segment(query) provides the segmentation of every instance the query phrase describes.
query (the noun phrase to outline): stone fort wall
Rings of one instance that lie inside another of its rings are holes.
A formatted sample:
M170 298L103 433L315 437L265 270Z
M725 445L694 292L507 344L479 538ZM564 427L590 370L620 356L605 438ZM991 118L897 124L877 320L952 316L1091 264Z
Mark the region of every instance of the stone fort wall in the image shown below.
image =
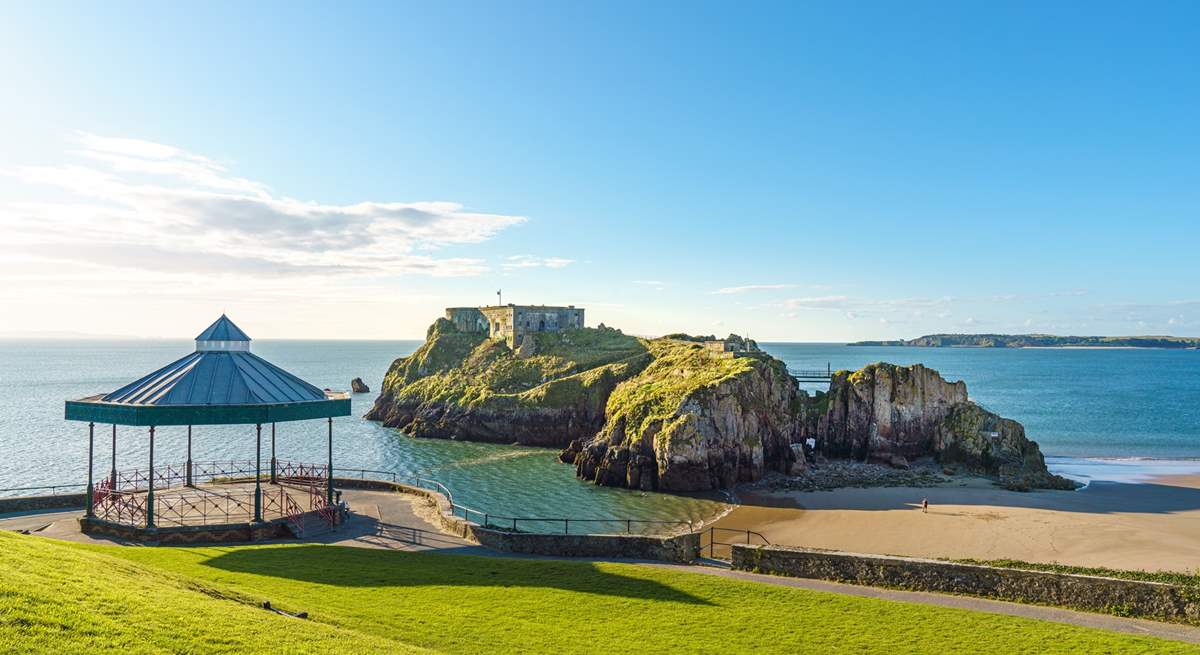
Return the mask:
M468 332L487 332L491 338L504 340L512 347L520 346L524 335L542 332L556 332L564 329L585 327L584 309L571 306L511 305L447 308L445 316L460 330Z

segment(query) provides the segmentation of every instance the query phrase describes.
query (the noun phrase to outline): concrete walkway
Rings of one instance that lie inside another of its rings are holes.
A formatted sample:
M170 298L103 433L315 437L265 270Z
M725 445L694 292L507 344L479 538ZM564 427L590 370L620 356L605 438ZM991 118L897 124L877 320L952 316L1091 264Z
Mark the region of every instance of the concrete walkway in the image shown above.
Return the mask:
M704 565L685 565L656 562L629 562L638 565L795 588L985 612L1200 644L1200 628L1189 626L964 596L904 591L733 571L716 561ZM312 535L306 542L413 552L430 551L444 553L512 557L535 557L500 553L443 533L423 515L425 508L419 498L399 493L346 489L342 497L351 507L351 516L338 530ZM65 511L0 515L0 530L27 530L31 533L53 538L92 543L115 543L88 537L79 533L77 520L82 511Z

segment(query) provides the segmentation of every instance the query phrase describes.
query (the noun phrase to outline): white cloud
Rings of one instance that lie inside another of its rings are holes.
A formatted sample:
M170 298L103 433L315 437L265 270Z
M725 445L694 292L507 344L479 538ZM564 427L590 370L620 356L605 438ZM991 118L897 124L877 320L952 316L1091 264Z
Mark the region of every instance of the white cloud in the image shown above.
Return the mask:
M70 200L0 203L0 222L16 247L43 260L74 263L80 261L118 268L183 273L214 273L248 276L389 276L409 274L436 276L476 275L488 270L483 260L466 257L439 257L433 254L444 247L484 242L503 230L527 220L523 217L469 211L454 202L396 202L370 201L341 205L298 200L274 194L266 185L232 175L223 164L175 147L141 140L79 134L79 148L69 153L83 161L56 166L28 166L2 172L31 185L55 187L72 195ZM562 267L571 261L548 257L540 265Z
M503 264L504 268L509 269L532 268L562 268L574 263L575 260L557 257L538 257L530 255L515 255L507 258Z
M710 293L714 295L723 295L738 294L755 291L769 290L788 289L796 288L799 285L791 284L754 284L750 285L727 287L723 287Z
M782 305L786 308L791 310L802 309L840 309L846 307L850 302L850 298L843 295L833 295L829 296L794 298L783 301Z

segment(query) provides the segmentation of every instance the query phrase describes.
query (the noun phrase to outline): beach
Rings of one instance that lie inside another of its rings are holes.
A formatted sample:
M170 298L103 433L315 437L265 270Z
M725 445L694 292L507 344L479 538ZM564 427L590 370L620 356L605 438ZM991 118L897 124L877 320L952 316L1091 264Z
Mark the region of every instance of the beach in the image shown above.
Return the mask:
M1200 566L1200 474L1156 476L1139 482L1095 481L1079 491L1008 492L981 478L957 477L945 486L926 488L892 487L839 489L831 491L740 492L740 504L714 524L719 527L759 531L772 543L867 553L955 559L1011 559L1078 566L1195 573ZM920 506L925 497L929 502L928 514Z

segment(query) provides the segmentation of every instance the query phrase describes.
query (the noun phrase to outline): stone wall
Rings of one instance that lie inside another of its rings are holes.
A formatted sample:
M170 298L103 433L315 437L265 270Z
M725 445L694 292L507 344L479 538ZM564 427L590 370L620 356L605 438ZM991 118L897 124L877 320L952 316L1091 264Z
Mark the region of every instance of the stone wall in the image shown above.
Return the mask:
M486 333L489 331L488 320L478 308L474 307L457 307L453 308L446 308L445 313L445 318L453 323L460 331L470 333Z
M547 556L635 559L686 563L698 558L700 546L700 534L688 533L670 536L529 533L482 526L456 515L450 501L441 493L404 484L371 480L335 479L337 487L376 490L389 490L421 496L436 507L436 514L439 525L445 531L477 544L500 551Z
M124 541L147 544L163 544L180 545L218 543L233 543L248 542L286 538L293 536L288 528L286 519L278 519L269 522L219 525L169 527L152 530L108 522L100 519L83 517L79 519L81 532L88 535L119 539Z
M542 332L556 332L564 329L585 327L584 309L571 306L566 307L533 305L504 305L483 307L478 310L485 318L488 332L491 338L506 341L511 348L521 345L524 335ZM450 309L446 316L450 319Z
M924 559L870 555L779 546L733 545L732 568L740 570L910 590L965 594L1011 601L1045 604L1127 616L1200 624L1200 589L1163 583L985 566Z
M14 497L0 498L0 514L46 510L67 509L85 509L86 503L86 492L80 492L72 494Z

